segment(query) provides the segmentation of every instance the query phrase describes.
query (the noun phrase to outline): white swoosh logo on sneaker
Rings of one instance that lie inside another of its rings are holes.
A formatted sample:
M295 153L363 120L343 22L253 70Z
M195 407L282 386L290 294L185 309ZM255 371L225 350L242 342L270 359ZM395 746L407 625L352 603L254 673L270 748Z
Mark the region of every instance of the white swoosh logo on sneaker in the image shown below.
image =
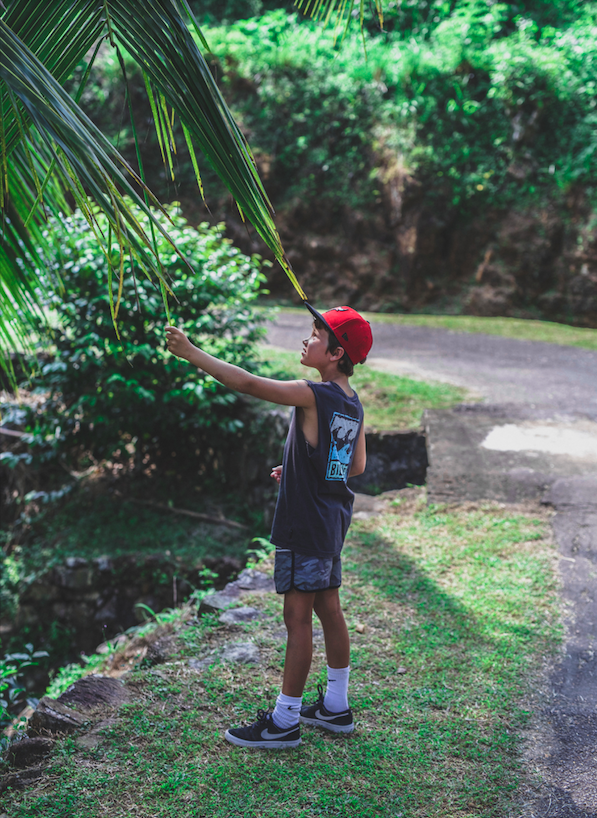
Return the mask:
M264 739L274 739L283 738L287 736L296 730L296 726L291 729L285 732L281 733L276 733L274 734L270 733L268 728L264 729L261 733L261 737Z
M318 709L315 714L315 717L322 720L329 721L348 714L348 711L344 711L343 713L334 714L330 716L326 716L322 714L320 710Z

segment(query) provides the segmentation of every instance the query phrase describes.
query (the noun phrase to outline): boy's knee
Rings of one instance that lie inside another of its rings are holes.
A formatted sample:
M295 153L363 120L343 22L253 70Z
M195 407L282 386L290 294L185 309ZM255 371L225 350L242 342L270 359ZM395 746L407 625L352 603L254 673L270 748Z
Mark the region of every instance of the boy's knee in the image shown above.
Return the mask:
M312 620L311 611L309 611L308 616L304 611L286 610L284 612L284 620L287 630L303 628L303 627L312 627Z
M338 616L342 615L339 597L336 588L328 592L321 592L317 594L314 603L314 610L319 618L324 617Z
M313 600L313 595L299 595L299 592L291 592L286 595L284 609L284 621L288 630L306 627L311 627L312 620Z

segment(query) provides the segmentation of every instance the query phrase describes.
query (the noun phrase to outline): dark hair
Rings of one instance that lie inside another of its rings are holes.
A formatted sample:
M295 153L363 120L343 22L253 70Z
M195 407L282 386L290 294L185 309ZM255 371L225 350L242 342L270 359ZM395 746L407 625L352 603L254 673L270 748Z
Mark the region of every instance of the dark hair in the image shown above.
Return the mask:
M328 330L328 329L320 319L314 318L314 327L319 330L325 330L328 335L328 346L327 351L333 354L338 348L342 346L333 333ZM345 350L342 357L338 362L338 367L339 371L349 377L353 376L354 370L354 365ZM359 363L364 363L365 359Z

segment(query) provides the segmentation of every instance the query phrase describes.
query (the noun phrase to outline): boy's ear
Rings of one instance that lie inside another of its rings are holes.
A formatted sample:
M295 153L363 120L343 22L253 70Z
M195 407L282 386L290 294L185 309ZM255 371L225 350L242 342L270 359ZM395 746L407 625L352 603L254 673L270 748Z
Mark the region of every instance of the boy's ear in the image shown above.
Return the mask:
M345 352L344 348L340 346L332 353L331 354L331 361L339 361L344 356Z

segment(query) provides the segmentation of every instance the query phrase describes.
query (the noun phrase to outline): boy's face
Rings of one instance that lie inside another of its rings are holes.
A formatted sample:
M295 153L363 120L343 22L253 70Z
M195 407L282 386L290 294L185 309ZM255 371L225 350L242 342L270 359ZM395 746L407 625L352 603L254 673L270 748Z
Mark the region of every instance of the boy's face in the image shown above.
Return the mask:
M332 354L328 352L328 334L326 330L313 327L310 337L303 341L303 350L301 358L301 364L305 366L313 367L318 369L329 364Z

